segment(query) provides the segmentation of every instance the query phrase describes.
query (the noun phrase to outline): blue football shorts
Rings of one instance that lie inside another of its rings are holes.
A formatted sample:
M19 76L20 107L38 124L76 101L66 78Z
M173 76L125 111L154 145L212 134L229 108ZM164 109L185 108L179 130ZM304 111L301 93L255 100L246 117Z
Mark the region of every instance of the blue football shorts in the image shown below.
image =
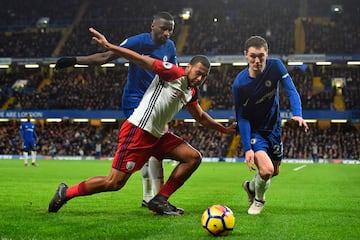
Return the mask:
M276 135L272 133L270 134L261 134L258 132L253 132L251 135L251 145L254 152L261 150L266 151L269 156L271 160L280 161L282 160L283 156L283 147L281 137L281 133L280 135Z

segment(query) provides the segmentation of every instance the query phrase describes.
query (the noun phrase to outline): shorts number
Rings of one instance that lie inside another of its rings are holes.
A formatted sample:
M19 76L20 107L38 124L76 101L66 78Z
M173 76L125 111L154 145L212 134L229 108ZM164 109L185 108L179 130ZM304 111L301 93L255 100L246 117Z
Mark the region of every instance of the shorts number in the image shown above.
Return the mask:
M273 146L273 154L278 156L282 154L282 145L277 144Z

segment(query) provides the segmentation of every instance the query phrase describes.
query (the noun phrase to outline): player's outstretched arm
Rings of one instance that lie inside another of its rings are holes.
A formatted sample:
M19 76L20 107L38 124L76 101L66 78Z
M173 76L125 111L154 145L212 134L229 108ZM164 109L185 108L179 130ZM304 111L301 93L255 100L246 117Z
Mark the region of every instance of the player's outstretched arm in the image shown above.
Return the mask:
M228 134L236 134L237 128L236 124L233 124L227 127L223 126L223 125L216 121L201 108L199 104L195 105L192 105L186 106L186 108L196 121L203 125L204 126L210 129L212 129Z
M94 35L92 39L105 48L114 52L120 55L130 61L143 68L151 71L154 63L155 59L154 59L150 57L141 55L129 49L123 48L108 42L104 35L99 32L93 28L89 28L89 31Z
M118 55L111 51L107 51L105 52L92 54L92 55L85 56L69 57L63 57L59 59L56 63L55 68L57 69L61 69L74 66L76 64L98 65L104 64L109 62L120 57Z

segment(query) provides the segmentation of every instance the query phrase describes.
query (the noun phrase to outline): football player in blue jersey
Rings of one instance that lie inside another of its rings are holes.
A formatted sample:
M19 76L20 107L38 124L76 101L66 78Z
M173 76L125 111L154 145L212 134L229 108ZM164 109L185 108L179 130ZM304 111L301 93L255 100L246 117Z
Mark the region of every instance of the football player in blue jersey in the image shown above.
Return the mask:
M26 122L22 122L20 126L20 138L23 142L22 149L23 150L24 164L25 167L28 166L28 159L29 153L31 153L32 161L32 166L38 166L36 162L36 141L38 136L37 135L35 129L35 124L31 122L31 115L27 113L27 120Z
M174 30L175 22L173 16L167 12L160 12L154 15L151 27L151 32L138 34L125 39L119 46L130 49L140 54L148 56L167 62L177 64L175 43L170 38ZM154 73L144 69L131 62L129 63L128 78L122 96L122 109L127 119L139 104L144 94L154 77ZM151 200L158 191L164 182L163 175L163 169L162 162L152 156L142 169L143 195L142 206L147 208L147 202ZM66 68L78 64L101 65L121 57L113 51L107 51L102 53L98 53L86 56L68 57L64 57L59 59L56 64L56 69Z
M233 85L233 94L237 120L244 150L245 150L245 160L250 171L258 169L253 179L243 183L243 187L248 196L249 205L248 214L260 214L265 204L265 192L269 187L271 178L279 174L282 157L281 121L279 103L279 82L287 94L290 102L293 117L291 119L297 122L300 127L304 127L304 131L308 131L308 127L302 116L302 109L300 97L290 76L280 59L267 59L268 55L268 45L265 39L259 36L251 36L245 43L244 54L248 62L248 67L240 72L235 79Z

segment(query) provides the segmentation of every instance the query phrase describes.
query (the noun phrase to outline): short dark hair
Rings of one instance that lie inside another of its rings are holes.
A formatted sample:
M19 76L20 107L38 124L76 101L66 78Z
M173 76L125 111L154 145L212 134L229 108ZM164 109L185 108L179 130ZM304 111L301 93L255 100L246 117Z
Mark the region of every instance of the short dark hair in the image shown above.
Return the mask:
M160 18L164 19L168 21L174 21L174 19L172 15L168 12L163 11L161 12L156 13L153 17L153 20L160 19Z
M252 36L246 40L244 48L245 51L249 51L247 50L251 47L259 48L264 47L267 52L268 50L268 44L266 40L263 37L259 36Z
M190 64L193 65L194 65L199 62L203 65L208 68L210 68L211 65L209 60L206 56L202 55L198 55L194 56L190 61Z

